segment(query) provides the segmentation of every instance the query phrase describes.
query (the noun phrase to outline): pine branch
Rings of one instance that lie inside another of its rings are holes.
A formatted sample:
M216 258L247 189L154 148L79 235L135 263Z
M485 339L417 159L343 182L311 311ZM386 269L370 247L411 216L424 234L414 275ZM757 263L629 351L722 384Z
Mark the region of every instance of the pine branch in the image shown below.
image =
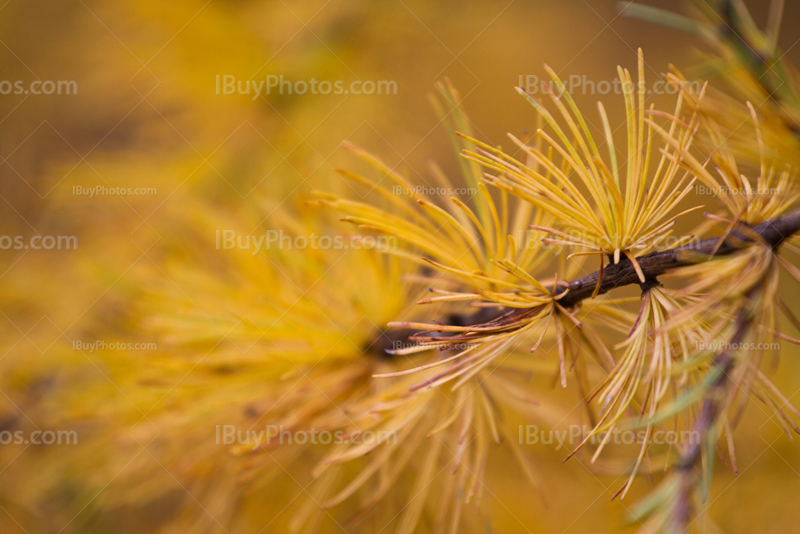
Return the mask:
M560 290L569 288L569 292L559 302L562 307L570 308L592 296L601 277L598 294L605 293L617 288L635 284L642 286L643 290L653 284L658 276L670 270L710 260L713 256L720 256L732 254L753 243L756 235L771 248L776 248L787 238L800 231L800 209L784 216L775 218L750 227L746 231L734 230L720 246L718 237L706 239L664 251L658 251L636 258L646 279L645 286L641 284L633 265L627 257L622 259L618 264L609 266L585 276L568 282L559 282ZM508 314L508 308L491 308L470 315L464 314L449 314L447 323L465 326L485 324ZM387 349L406 345L408 338L415 332L405 329L392 329L380 332L378 339L370 347L374 353L385 356ZM528 309L522 308L513 311L510 321L519 314L528 313Z
M647 280L651 280L670 270L694 264L711 258L711 254L719 242L719 238L709 238L672 249L655 252L636 258ZM732 254L753 241L756 233L770 248L776 248L787 238L800 230L800 209L787 215L763 222L750 228L748 232L734 231L717 250L715 256ZM638 275L629 259L625 258L619 264L607 266L602 272L602 281L600 285L599 293L606 293L616 288L639 283ZM570 291L560 302L565 307L574 306L592 295L601 275L601 270L569 282L564 288L569 287Z

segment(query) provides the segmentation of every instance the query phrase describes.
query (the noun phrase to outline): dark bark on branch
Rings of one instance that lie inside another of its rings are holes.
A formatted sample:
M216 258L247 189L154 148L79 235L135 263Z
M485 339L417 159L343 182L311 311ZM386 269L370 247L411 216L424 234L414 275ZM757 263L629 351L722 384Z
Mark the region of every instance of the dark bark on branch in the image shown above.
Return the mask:
M702 240L680 247L663 251L658 251L636 258L647 280L653 279L669 270L697 263L708 259L719 241L719 237ZM715 255L719 256L731 254L754 240L752 233L758 234L770 247L775 248L784 240L800 230L800 209L787 215L763 222L750 228L747 232L739 230L732 233L719 248ZM627 257L618 264L604 267L599 293L606 293L618 287L640 283L639 279L633 265ZM598 271L570 282L564 288L569 287L570 291L560 302L562 306L570 307L591 296L600 278L600 272Z
M662 251L657 251L637 258L648 284L652 284L658 276L670 270L708 260L719 242L719 237L697 241L684 246ZM800 209L781 217L766 221L745 230L734 230L716 252L715 256L731 254L754 242L756 233L769 247L776 248L787 238L800 230ZM606 293L616 288L641 283L631 261L626 256L616 265L607 265L603 270L599 294ZM559 291L569 288L570 292L558 302L563 306L569 308L592 296L600 277L600 270L569 282L559 282ZM403 329L390 329L380 332L376 340L364 349L385 358L387 349L394 349L407 345L409 337L413 335L414 331ZM453 314L447 317L447 324L464 326L485 324L504 315L509 310L504 308L490 308L470 315L462 314ZM518 313L524 313L529 310L520 309Z

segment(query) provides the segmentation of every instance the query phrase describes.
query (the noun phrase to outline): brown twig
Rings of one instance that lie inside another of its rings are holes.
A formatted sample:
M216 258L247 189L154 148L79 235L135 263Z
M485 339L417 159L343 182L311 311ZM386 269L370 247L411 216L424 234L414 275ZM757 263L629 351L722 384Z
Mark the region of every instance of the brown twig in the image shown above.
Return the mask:
M706 261L714 257L729 255L752 243L757 235L768 247L777 248L783 240L800 231L800 209L784 216L769 220L748 228L744 231L732 231L720 245L719 238L709 238L664 251L658 251L636 258L648 284L652 284L658 276L670 270ZM609 265L600 270L569 282L560 282L558 287L569 288L568 293L558 302L563 308L571 308L588 298L625 286L635 284L641 285L637 272L629 259L625 257L616 265ZM472 315L455 314L448 317L450 323L465 326L486 324L501 317L509 316L509 309L500 308L489 311L483 310ZM409 338L410 330L381 331L380 342L372 346L381 354L391 346L396 346ZM522 308L512 311L509 318L513 320L522 314L529 314L531 309Z
M735 231L720 245L718 238L710 238L672 249L655 252L636 258L647 280L652 279L670 270L689 265L711 258L712 251L719 245L715 256L728 255L742 249L743 244L752 243L753 239L750 235L757 234L769 247L776 248L782 241L800 230L800 209L787 215L763 222L750 228L747 234ZM566 307L574 306L592 295L599 283L599 293L606 293L616 288L633 284L639 284L639 278L630 260L624 258L618 264L605 267L601 279L600 270L568 283L569 293L559 302Z

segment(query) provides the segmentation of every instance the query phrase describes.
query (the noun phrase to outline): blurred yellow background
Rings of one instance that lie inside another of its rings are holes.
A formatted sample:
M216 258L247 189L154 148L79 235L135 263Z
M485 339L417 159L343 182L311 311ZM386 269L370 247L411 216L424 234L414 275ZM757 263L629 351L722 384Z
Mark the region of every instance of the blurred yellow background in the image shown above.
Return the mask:
M372 151L418 184L430 177L429 160L452 172L458 165L428 100L436 82L448 77L461 94L478 139L503 145L507 131L519 135L535 127L535 113L514 90L524 76L546 77L541 63L550 64L563 79L578 75L597 82L616 78L616 66L635 67L637 47L644 48L648 79L655 81L671 62L684 70L694 64L700 41L675 31L620 16L615 1L436 1L408 0L295 2L244 0L179 1L11 0L0 6L0 81L76 81L78 94L0 94L0 218L4 235L68 235L78 237L78 250L0 250L0 427L11 428L21 420L40 425L63 407L40 401L52 389L105 380L105 365L72 349L74 340L140 340L131 303L140 297L137 272L160 277L159 248L175 238L175 217L198 217L180 200L191 193L228 209L266 197L271 206L300 204L316 191L347 188L333 170L349 164L338 148L345 139ZM511 457L493 457L488 478L495 495L487 496L496 532L610 532L618 530L626 510L650 485L639 483L624 504L610 501L619 483L574 461L562 465L563 453L547 450L538 456L544 499L523 482ZM740 476L719 465L708 514L726 532L794 532L800 515L793 503L800 492L800 453L761 407L752 405L737 437ZM49 510L29 507L50 455L70 455L72 450L45 451L2 444L0 458L1 532L82 532L82 518L75 520L56 499ZM224 76L259 82L281 74L287 80L395 81L398 94L216 94ZM284 476L252 499L227 532L284 532L291 513L283 509L300 490L291 478ZM148 516L96 517L97 532L155 532L160 514L169 514L170 492L159 502L150 503ZM781 42L789 57L799 58L800 4L787 3ZM594 102L602 98L615 124L621 124L622 96L576 93L574 99L594 116ZM790 346L773 381L790 394L795 388L789 377L798 375L797 352ZM90 474L91 453L85 470L72 473L74 478L89 477L105 492L116 492L113 470ZM88 196L79 192L94 187L152 189L150 194ZM124 403L133 385L113 385L103 403ZM153 483L180 493L180 483L164 469ZM84 500L89 514L96 494L64 496L64 501ZM757 21L765 17L766 2L750 2ZM553 398L571 406L574 393L552 391ZM648 4L675 10L678 3L664 0Z

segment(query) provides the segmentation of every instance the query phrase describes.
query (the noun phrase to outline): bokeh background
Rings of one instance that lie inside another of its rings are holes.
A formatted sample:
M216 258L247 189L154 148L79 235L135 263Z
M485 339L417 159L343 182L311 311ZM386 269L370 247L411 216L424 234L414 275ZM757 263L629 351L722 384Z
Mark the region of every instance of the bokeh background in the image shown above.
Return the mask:
M351 164L338 146L346 139L375 153L417 183L426 183L431 159L453 174L458 166L429 101L435 82L448 78L460 91L478 139L502 144L508 131L518 135L535 127L535 112L513 91L522 75L545 77L544 61L564 78L578 74L596 82L615 79L617 64L635 70L637 47L642 47L651 81L673 64L690 74L704 43L677 31L623 17L615 1L491 1L357 0L281 1L235 0L185 1L8 0L0 6L0 81L68 80L77 82L78 94L0 94L0 222L3 236L68 235L78 237L78 250L0 250L0 426L39 425L65 406L46 401L49 389L62 388L79 398L87 384L104 383L103 395L84 407L76 400L73 416L87 421L110 405L134 401L146 410L156 399L134 396L137 384L110 379L106 363L72 347L77 340L150 342L133 315L142 277L162 278L159 249L175 238L175 216L199 217L183 200L189 194L229 207L266 198L274 207L301 202L317 191L345 188L333 169ZM563 453L547 449L538 459L545 500L521 481L512 458L494 457L489 476L494 493L489 499L497 532L610 532L620 528L626 507L648 489L641 482L625 503L609 502L617 487L611 478L572 461L562 466ZM720 465L706 514L726 532L787 532L795 530L800 515L794 502L800 491L800 453L764 410L752 405L737 437L740 475ZM0 445L0 529L4 532L81 532L82 518L66 513L55 498L49 510L31 506L54 457L80 456L70 477L91 479L106 493L116 492L114 470L93 470L93 453L68 448ZM217 95L217 75L246 80L281 74L289 80L396 81L397 95ZM283 532L291 511L284 508L301 489L285 476L250 500L227 532ZM96 520L102 531L153 532L170 507L170 492L182 492L180 481L167 470L155 469L153 484L170 490L143 515L133 512ZM787 2L780 44L790 58L800 59L800 4ZM795 391L797 368L791 346L773 379L787 394ZM593 113L595 100L602 97L614 123L621 123L622 97L577 94L578 104ZM76 188L153 188L153 195L75 195ZM70 495L87 503L77 514L92 514L96 494ZM757 20L764 21L767 2L748 2ZM678 1L645 2L668 9L682 9ZM196 514L205 514L204 503L197 502Z

